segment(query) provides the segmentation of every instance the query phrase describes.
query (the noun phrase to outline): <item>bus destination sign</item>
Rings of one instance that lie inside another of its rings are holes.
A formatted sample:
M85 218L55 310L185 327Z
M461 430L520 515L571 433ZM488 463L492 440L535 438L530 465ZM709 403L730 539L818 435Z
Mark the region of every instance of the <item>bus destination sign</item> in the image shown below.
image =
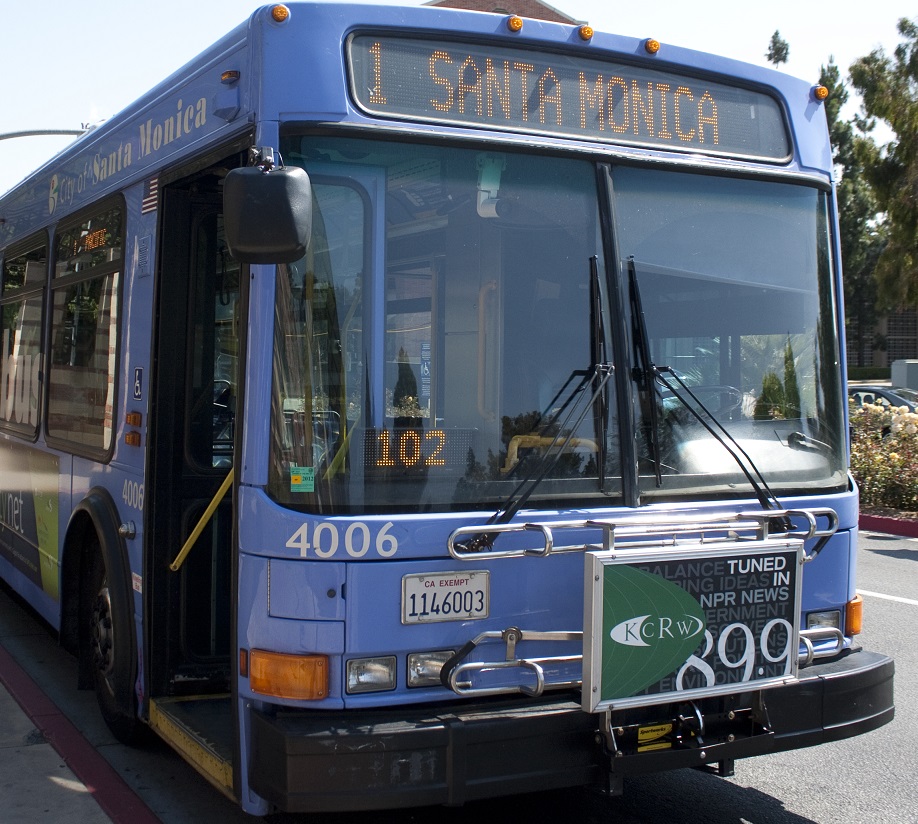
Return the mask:
M348 53L352 91L358 107L372 115L418 121L524 132L726 156L784 161L791 150L781 109L775 98L759 92L678 73L549 52L405 37L356 35L350 39Z

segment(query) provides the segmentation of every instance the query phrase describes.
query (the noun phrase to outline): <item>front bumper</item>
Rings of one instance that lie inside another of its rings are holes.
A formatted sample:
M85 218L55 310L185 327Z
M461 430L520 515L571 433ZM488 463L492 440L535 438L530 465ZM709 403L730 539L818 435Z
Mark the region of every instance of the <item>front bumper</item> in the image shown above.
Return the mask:
M272 714L252 710L251 788L277 808L291 812L349 811L444 804L453 805L484 798L583 785L607 787L625 774L731 762L745 757L810 746L867 732L893 720L894 661L883 655L862 650L802 669L798 682L763 692L765 714L742 733L731 732L698 741L690 735L665 748L634 748L611 758L606 735L600 729L601 716L584 713L570 695L547 699L442 704L411 708L390 708L371 712L329 713L282 711ZM699 702L704 713L725 709L723 698ZM613 716L608 723L612 729L626 721Z

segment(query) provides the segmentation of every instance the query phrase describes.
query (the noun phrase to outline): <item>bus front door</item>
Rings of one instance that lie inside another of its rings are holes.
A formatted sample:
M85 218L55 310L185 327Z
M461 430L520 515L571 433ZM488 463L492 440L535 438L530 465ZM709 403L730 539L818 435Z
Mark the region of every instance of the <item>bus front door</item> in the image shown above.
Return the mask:
M164 187L153 397L151 416L151 466L145 573L145 689L149 690L149 723L231 795L232 788L233 721L230 709L233 546L232 494L218 495L233 468L240 329L239 266L230 256L224 241L219 182L225 169L214 169ZM210 505L220 501L192 543L187 543Z

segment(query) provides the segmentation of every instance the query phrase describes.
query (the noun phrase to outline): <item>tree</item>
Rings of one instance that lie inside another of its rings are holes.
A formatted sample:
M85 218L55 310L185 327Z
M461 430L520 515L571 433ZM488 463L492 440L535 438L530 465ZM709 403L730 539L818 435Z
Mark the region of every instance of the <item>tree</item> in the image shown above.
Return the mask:
M902 17L897 29L904 39L890 59L881 48L856 61L850 68L852 83L862 96L864 112L870 117L883 119L891 128L897 138L881 148L871 143L860 144L857 148L866 176L873 187L878 207L884 212L888 240L878 259L876 273L881 301L888 306L918 306L918 24Z
M841 119L841 111L848 100L848 93L840 77L839 69L830 55L828 66L821 67L820 84L830 89L825 107L838 180L837 191L844 284L846 324L849 340L853 343L854 355L852 365L863 366L869 353L874 347L873 333L877 314L877 288L874 272L878 258L885 245L884 227L876 218L878 209L872 190L866 178L862 158L872 152L874 145L869 133L873 126L873 121L855 119L855 125Z
M404 348L400 348L397 358L398 368L398 375L393 394L393 405L396 416L409 416L416 415L419 411L419 403L416 377L409 361L408 355Z
M779 31L777 29L771 37L768 49L765 55L769 62L775 65L776 67L783 63L787 63L789 55L789 46L787 42L781 38Z
M784 354L784 417L788 419L795 419L800 417L801 409L801 403L796 364L789 335Z

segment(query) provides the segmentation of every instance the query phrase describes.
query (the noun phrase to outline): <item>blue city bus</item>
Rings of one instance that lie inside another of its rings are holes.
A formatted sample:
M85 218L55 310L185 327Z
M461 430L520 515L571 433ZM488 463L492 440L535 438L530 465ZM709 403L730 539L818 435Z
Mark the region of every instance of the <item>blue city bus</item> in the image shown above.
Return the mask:
M535 790L584 785L621 793L624 776L692 766L729 776L737 759L859 735L893 719L893 660L858 645L862 605L856 593L858 492L847 470L847 421L838 222L823 89L781 73L664 44L506 14L328 3L267 6L126 110L84 135L0 199L0 574L58 633L116 737L128 743L150 728L250 814L444 805Z

